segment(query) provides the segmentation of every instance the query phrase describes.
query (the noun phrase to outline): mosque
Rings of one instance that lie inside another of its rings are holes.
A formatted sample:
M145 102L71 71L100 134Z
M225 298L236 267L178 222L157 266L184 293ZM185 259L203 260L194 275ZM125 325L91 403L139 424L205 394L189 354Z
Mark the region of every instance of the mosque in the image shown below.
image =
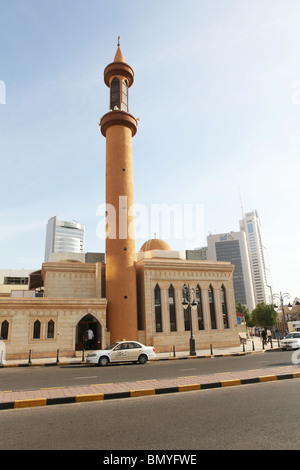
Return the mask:
M108 113L104 114L99 124L102 136L106 139L106 201L107 213L112 206L115 212L115 224L106 223L106 245L105 261L81 262L68 253L60 260L43 263L41 269L30 275L29 289L22 294L0 297L0 330L6 346L6 359L20 359L28 357L28 351L32 352L33 357L54 357L59 349L60 356L73 357L87 348L86 337L87 328L93 331L93 340L89 348L100 349L117 340L136 340L155 347L157 352L167 352L175 347L177 351L189 350L192 337L198 350L211 347L226 347L239 345L233 283L233 265L227 262L211 262L186 259L184 251L173 251L167 243L156 238L149 240L137 251L134 237L123 232L135 222L126 209L134 205L132 140L137 131L137 119L128 111L128 93L134 81L134 70L125 61L119 44L113 62L104 69L104 81L109 89L110 105ZM123 206L119 204L120 200L127 202Z

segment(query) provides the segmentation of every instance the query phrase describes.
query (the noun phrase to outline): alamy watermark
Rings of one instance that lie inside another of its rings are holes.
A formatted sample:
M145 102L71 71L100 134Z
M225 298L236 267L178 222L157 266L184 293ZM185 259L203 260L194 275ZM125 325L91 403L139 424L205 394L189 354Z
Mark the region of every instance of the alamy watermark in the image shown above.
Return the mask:
M151 204L150 207L144 204L135 204L128 207L127 196L119 196L118 206L117 208L110 204L103 204L99 205L96 211L96 215L102 218L97 225L96 232L99 239L103 240L107 238L112 239L132 239L139 240L153 238L153 234L157 234L159 239L168 240L180 240L193 246L195 244L199 246L204 240L204 208L203 204L169 204L165 203L157 204Z
M297 105L300 104L300 80L295 80L292 84L292 89L293 87L294 91L292 94L292 103Z
M6 85L4 81L0 80L0 104L6 104Z
M292 362L293 364L298 365L300 364L300 349L297 349L292 355Z

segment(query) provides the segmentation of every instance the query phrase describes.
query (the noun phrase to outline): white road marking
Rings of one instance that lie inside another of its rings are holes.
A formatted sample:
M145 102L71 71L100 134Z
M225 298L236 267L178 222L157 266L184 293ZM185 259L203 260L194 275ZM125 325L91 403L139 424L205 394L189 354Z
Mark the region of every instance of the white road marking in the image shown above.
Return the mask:
M87 376L83 377L74 377L74 380L86 379L97 378L97 376Z

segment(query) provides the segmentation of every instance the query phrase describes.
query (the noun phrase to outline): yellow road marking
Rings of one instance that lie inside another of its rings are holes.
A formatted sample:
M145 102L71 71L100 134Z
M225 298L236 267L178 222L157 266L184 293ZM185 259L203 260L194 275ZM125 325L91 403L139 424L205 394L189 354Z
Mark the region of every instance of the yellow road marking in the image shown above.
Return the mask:
M195 390L199 390L201 389L201 385L199 384L190 384L188 385L181 385L177 388L179 388L179 392L191 391Z
M229 380L221 381L222 387L230 386L241 385L241 380L239 379L233 379Z
M94 401L99 401L104 399L104 394L87 394L85 395L78 395L75 397L77 403L83 402Z
M138 397L148 395L155 395L155 389L145 389L143 390L134 390L130 391L130 396L133 397Z
M277 376L273 375L266 375L268 376L263 376L259 377L259 381L261 382L265 382L270 381L277 380Z
M45 398L42 398L38 399L34 399L20 400L16 400L14 406L14 408L22 408L39 406L43 406L47 404L47 399Z
M157 381L157 379L146 379L148 380L144 380L136 381L136 383L150 382L149 381L151 382L154 381Z
M105 383L103 384L92 384L89 386L93 387L107 385L115 385L112 383Z

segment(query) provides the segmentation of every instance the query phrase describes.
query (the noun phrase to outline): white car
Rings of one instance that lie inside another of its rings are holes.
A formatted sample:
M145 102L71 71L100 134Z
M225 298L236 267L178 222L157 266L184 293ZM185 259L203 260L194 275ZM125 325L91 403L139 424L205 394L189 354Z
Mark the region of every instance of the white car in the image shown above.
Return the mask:
M300 348L300 332L292 332L288 334L287 334L286 338L280 341L280 345L282 349L288 349L286 348L292 349L296 349Z
M5 363L5 359L6 347L4 340L3 342L1 335L0 338L0 365L3 365Z
M87 363L96 364L100 366L105 366L110 363L121 362L130 362L144 364L150 359L156 359L155 349L154 347L146 346L136 341L122 341L120 342L116 342L109 346L104 350L98 350L88 354L86 360Z

